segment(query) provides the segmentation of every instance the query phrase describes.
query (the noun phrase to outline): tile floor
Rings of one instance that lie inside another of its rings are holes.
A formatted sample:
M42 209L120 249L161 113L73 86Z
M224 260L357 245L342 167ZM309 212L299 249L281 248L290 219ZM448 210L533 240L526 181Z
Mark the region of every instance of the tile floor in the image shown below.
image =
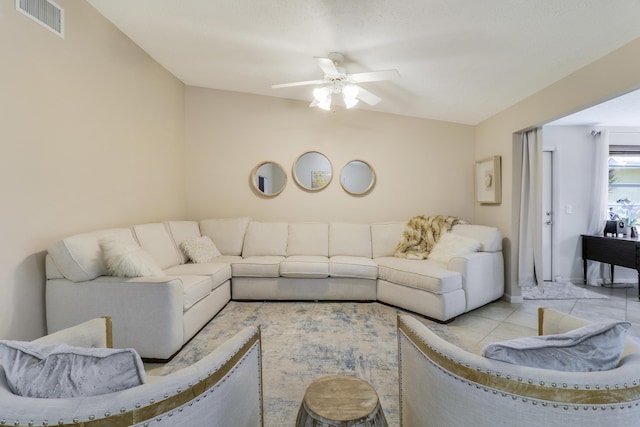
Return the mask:
M638 288L636 284L633 288L620 288L588 287L589 290L606 295L607 299L534 300L526 300L522 303L511 303L501 300L482 307L460 316L447 325L462 340L469 351L480 354L483 347L490 343L530 335L537 335L537 310L539 306L550 307L591 321L626 320L632 323L629 334L640 339L640 301L638 297Z

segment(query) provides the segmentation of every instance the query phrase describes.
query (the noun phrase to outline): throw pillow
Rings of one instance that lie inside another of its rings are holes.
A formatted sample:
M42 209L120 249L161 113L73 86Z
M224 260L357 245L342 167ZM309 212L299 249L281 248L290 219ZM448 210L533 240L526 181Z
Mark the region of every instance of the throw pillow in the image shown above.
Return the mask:
M630 326L630 322L609 322L592 324L561 334L521 338L487 345L483 352L485 357L517 365L570 372L581 372L602 371L612 369L618 365L624 350L627 331Z
M103 253L104 260L109 274L119 277L163 276L164 274L149 253L139 246L128 243L118 239L110 238L103 238L98 242Z
M481 247L481 242L475 239L450 232L447 232L442 234L429 254L428 259L447 264L451 258L464 255L478 251Z
M0 345L0 363L4 370L9 388L13 393L21 396L37 398L65 398L100 395L123 390L142 384L145 377L143 364L138 354L132 349L86 348L69 346L64 344L54 345L46 345L29 342L1 340Z
M221 254L210 237L206 236L190 239L181 242L180 246L188 258L192 260L195 263L205 263L212 262L214 258L221 256Z

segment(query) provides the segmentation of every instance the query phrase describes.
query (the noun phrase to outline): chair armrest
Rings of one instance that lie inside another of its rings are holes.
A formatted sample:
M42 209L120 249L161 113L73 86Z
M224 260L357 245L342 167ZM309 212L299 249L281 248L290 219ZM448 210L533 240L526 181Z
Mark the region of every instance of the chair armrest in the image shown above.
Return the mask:
M92 319L71 327L63 329L35 340L34 342L47 345L58 344L65 344L73 346L82 347L113 348L112 335L112 321L110 316L103 316Z
M99 426L139 426L147 424L160 427L181 426L205 426L219 427L236 426L259 427L263 425L261 342L259 326L245 328L203 358L189 366L165 376L158 377L139 386L105 395L75 398L51 399L34 399L13 395L10 391L0 388L0 418L22 426L33 425L61 425L67 427L83 425Z
M571 330L579 328L590 324L590 322L550 308L544 307L538 307L538 336L565 333Z
M591 324L591 322L573 316L547 307L538 307L538 335L545 335L560 334ZM640 353L640 343L632 337L627 336L625 347L623 355L623 359L629 355L636 353Z
M502 425L532 426L547 425L598 425L617 426L636 425L640 412L640 386L637 379L640 366L640 354L631 354L622 360L620 366L608 371L586 372L568 372L526 367L490 359L465 351L441 338L416 319L402 314L398 320L399 358L398 362L401 410L401 424L408 427L423 425L426 419L437 425L473 425L477 427L494 427L498 419Z

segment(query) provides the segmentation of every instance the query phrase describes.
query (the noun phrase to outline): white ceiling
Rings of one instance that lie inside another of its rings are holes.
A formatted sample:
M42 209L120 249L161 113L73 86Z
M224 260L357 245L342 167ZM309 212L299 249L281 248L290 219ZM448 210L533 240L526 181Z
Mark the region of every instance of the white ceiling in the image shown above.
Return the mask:
M640 127L640 90L638 90L608 101L567 116L552 122L548 125L588 125L606 127L618 126L619 127Z
M312 58L336 51L345 54L345 71L352 73L396 68L401 74L400 80L361 84L384 100L374 107L361 105L357 108L469 124L476 124L640 36L640 0L427 0L87 0L100 12L157 61L187 85L310 101L312 87L272 89L271 84L323 78L322 74Z

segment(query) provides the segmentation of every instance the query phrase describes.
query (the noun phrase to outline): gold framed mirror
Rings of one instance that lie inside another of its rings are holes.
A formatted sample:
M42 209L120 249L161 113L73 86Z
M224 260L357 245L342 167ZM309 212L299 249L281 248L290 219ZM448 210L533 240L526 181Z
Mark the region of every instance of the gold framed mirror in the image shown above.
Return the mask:
M302 188L309 191L318 191L324 189L331 182L333 175L333 171L331 163L325 155L316 151L309 151L298 157L293 166L293 176L296 183Z
M374 169L366 162L362 160L353 160L349 162L342 168L340 176L340 181L343 188L347 193L354 195L362 195L367 193L375 186L376 176Z
M251 174L251 179L254 189L260 194L267 197L275 197L283 191L287 182L287 175L283 167L278 163L271 161L265 161L258 164L253 170Z

